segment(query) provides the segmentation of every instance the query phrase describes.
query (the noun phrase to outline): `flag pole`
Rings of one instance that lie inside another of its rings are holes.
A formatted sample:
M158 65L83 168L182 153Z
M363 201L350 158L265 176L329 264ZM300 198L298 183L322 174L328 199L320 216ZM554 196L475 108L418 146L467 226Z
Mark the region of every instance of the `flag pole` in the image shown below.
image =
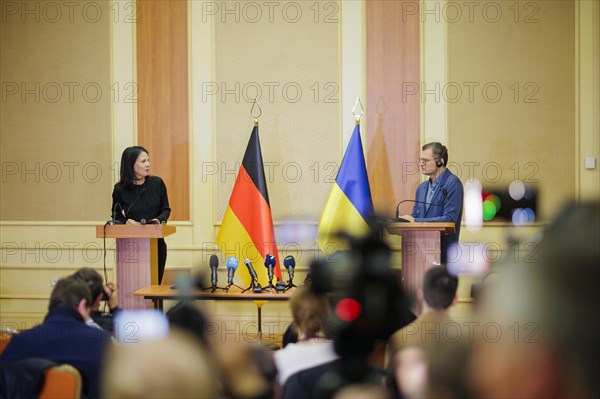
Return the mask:
M352 109L352 113L355 118L356 125L360 125L360 120L362 116L363 114L364 116L364 111L362 103L359 97L357 97L355 101L355 103Z
M257 126L259 125L259 119L262 114L262 110L258 101L258 97L256 97L252 105L250 113L251 117L254 118L254 125ZM257 108L257 113L255 116L255 108Z

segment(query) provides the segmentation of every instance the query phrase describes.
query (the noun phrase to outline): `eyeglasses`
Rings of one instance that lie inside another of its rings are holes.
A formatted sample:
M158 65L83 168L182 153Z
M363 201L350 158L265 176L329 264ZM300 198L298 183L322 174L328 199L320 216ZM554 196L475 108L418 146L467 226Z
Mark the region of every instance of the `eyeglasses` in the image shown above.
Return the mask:
M422 165L423 165L430 161L435 160L440 158L430 158L432 159L419 158L419 164Z

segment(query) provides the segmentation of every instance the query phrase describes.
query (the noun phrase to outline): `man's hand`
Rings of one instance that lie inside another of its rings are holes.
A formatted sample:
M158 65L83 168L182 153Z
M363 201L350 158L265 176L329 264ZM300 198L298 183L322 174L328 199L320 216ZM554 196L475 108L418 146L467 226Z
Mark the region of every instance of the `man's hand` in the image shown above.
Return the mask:
M399 217L406 220L407 220L411 222L412 222L416 221L414 219L411 215L403 215Z
M119 306L118 293L118 288L116 284L112 282L107 282L107 283L104 287L104 289L108 298L108 304L110 309L113 309Z

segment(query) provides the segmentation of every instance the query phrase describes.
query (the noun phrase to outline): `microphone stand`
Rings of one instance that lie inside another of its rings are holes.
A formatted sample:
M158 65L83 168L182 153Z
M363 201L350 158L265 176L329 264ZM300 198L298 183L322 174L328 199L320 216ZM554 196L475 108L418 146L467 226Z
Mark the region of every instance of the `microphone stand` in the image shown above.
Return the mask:
M287 285L284 291L285 292L293 288L297 288L297 284L296 286L293 282L293 278L290 278L288 281Z
M251 289L253 293L262 293L265 289L261 287L260 283L257 282L253 279L252 278L250 285L245 289L241 292L243 293Z
M218 289L226 291L229 288L225 287L214 286L216 287L209 286L211 287L203 287L202 289L203 291L207 290L211 290L211 293L213 293Z
M233 286L237 287L238 288L244 292L246 291L243 289L244 288L237 285L238 284L230 283L232 284L228 284L225 288L224 286L224 291L227 292L228 292L229 289Z
M273 276L274 278L273 274L269 280L269 283L267 287L263 288L264 291L266 291L268 290L270 293L272 289L275 290L276 290L276 287L272 284Z

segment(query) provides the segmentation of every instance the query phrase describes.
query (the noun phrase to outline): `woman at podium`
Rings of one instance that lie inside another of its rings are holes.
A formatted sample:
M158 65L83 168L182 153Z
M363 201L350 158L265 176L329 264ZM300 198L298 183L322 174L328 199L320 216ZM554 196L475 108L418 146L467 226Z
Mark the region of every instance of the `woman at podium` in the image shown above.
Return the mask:
M140 146L133 146L125 149L122 154L120 168L120 181L115 184L112 195L112 218L116 223L135 224L165 224L171 212L168 199L166 187L161 177L150 175L150 164L148 151ZM164 239L158 239L158 281L161 282L166 264L167 248Z

